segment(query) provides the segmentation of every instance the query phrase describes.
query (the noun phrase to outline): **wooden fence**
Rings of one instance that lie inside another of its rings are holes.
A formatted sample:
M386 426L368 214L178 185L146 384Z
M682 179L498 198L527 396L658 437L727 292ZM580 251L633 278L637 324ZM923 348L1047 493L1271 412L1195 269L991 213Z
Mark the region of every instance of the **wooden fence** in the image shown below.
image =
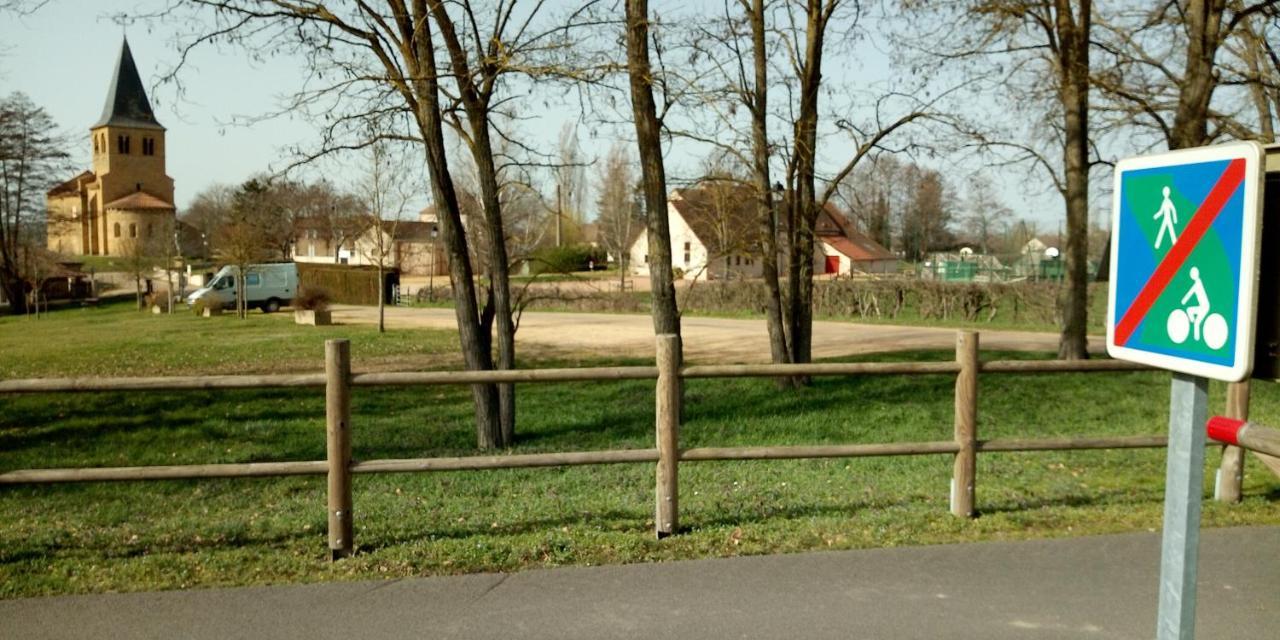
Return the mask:
M30 393L321 387L325 388L327 460L222 464L13 470L0 474L0 484L25 484L311 475L328 475L329 555L336 560L354 551L352 474L468 470L624 463L656 463L655 530L659 538L674 534L679 528L678 471L681 462L948 454L954 456L950 509L956 516L969 517L975 513L975 461L978 453L1093 449L1158 448L1166 446L1165 436L1134 436L978 439L977 422L979 374L1132 371L1147 367L1117 360L980 361L978 332L959 331L954 361L930 362L840 363L682 366L679 336L657 336L656 366L435 372L352 373L348 340L327 340L324 374L0 380L0 394ZM352 461L351 387L631 380L655 380L655 448L645 449ZM955 374L954 439L922 442L793 446L679 448L684 380L700 378L894 375Z

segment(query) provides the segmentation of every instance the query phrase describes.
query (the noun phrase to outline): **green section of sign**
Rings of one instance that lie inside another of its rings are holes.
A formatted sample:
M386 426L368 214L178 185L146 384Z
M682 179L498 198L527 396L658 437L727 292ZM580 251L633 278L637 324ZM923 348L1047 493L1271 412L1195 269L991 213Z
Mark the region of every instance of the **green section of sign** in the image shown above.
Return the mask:
M1142 344L1175 349L1188 355L1221 356L1228 351L1229 344L1213 349L1202 336L1188 335L1180 341L1170 335L1169 318L1198 304L1194 297L1183 299L1195 284L1191 269L1196 268L1210 305L1207 315L1220 314L1228 327L1235 327L1237 299L1231 262L1215 229L1210 227L1147 314L1139 339ZM1169 198L1177 209L1176 235L1180 236L1198 207L1172 187L1173 181L1169 175L1148 174L1125 179L1124 196L1135 216L1138 227L1146 237L1155 262L1159 263L1173 245L1166 233L1158 250L1154 248L1163 222L1156 215L1164 200L1163 189L1171 187Z

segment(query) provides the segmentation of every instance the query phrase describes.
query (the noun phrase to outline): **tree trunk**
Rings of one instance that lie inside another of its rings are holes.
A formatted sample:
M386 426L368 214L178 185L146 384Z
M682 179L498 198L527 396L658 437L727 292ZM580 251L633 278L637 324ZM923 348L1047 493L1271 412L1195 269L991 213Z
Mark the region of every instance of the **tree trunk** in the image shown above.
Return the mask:
M461 348L466 370L491 370L493 366L488 337L482 334L473 273L457 197L448 165L439 100L437 68L427 12L426 0L413 0L413 23L416 27L412 44L416 66L409 69L416 108L414 115L422 137L434 201L437 206L442 240L447 253ZM497 448L502 439L497 392L493 385L472 385L476 422L478 448Z
M764 0L752 0L749 19L751 25L754 73L754 86L749 98L749 108L752 118L753 176L758 198L757 213L759 227L762 275L766 289L766 321L770 345L771 361L777 365L791 362L784 324L778 267L777 220L770 176L767 122L768 114L768 65L765 36ZM776 383L779 388L792 387L794 382L791 378L777 378Z
M1064 116L1065 198L1067 235L1065 257L1067 285L1062 298L1063 322L1058 352L1058 358L1071 360L1087 358L1088 264L1088 171L1089 42L1091 23L1091 0L1078 0L1079 17L1073 16L1069 0L1058 0L1057 27L1061 44L1059 80Z
M807 15L805 57L800 72L800 99L798 115L795 125L795 160L794 213L795 229L791 260L794 271L790 274L793 297L791 301L791 331L790 342L792 362L806 363L811 361L814 230L818 209L816 190L816 137L819 114L818 109L819 91L821 87L821 68L827 15L822 0L808 0L806 11Z
M14 315L18 315L26 313L27 309L27 302L25 288L23 280L15 274L6 269L0 272L0 285L4 290L5 297L8 301L10 306L9 312Z
M1242 55L1253 81L1249 84L1250 96L1256 111L1259 123L1259 142L1272 143L1276 141L1272 102L1263 81L1265 74L1266 55L1263 49L1262 37L1253 26L1251 20L1246 20L1242 27Z
M1169 142L1170 149L1181 149L1203 145L1207 139L1208 110L1217 81L1214 75L1214 65L1217 52L1221 43L1220 36L1222 15L1226 4L1225 0L1189 0L1184 12L1187 43L1184 71Z
M452 21L443 3L435 3L431 8L448 49L471 132L471 150L477 170L486 232L489 242L488 267L498 350L497 369L508 370L516 368L515 329L509 279L509 264L495 161L490 136L488 97L481 94L473 82L465 50L455 33ZM497 446L509 446L514 443L516 411L515 386L509 383L497 385L501 436ZM493 75L497 70L489 69L484 72Z
M385 333L385 272L381 259L378 265L378 279L377 283L378 289L378 331L380 334Z
M661 124L658 120L652 90L652 73L649 57L648 0L626 0L626 43L631 95L639 156L642 170L648 240L653 321L656 334L680 334L680 321L673 280L671 246L666 197L665 176L660 135Z

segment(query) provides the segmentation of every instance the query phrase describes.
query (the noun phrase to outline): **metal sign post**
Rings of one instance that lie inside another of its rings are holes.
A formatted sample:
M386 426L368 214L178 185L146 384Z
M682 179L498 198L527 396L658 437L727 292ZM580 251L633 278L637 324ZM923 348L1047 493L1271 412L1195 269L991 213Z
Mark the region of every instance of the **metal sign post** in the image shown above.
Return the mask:
M1157 628L1157 640L1191 640L1195 630L1197 565L1206 439L1204 428L1207 418L1208 379L1180 373L1174 373L1171 388L1167 464Z

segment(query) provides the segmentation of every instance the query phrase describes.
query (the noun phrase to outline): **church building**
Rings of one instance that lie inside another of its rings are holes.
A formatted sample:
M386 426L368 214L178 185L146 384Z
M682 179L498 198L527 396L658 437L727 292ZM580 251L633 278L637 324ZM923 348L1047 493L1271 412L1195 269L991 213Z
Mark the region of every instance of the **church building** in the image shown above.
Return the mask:
M53 188L47 195L48 221L48 249L66 255L90 255L123 256L139 251L155 255L161 242L172 243L175 220L174 185L165 168L165 129L156 119L126 39L123 43L101 117L90 129L93 153L92 168Z

